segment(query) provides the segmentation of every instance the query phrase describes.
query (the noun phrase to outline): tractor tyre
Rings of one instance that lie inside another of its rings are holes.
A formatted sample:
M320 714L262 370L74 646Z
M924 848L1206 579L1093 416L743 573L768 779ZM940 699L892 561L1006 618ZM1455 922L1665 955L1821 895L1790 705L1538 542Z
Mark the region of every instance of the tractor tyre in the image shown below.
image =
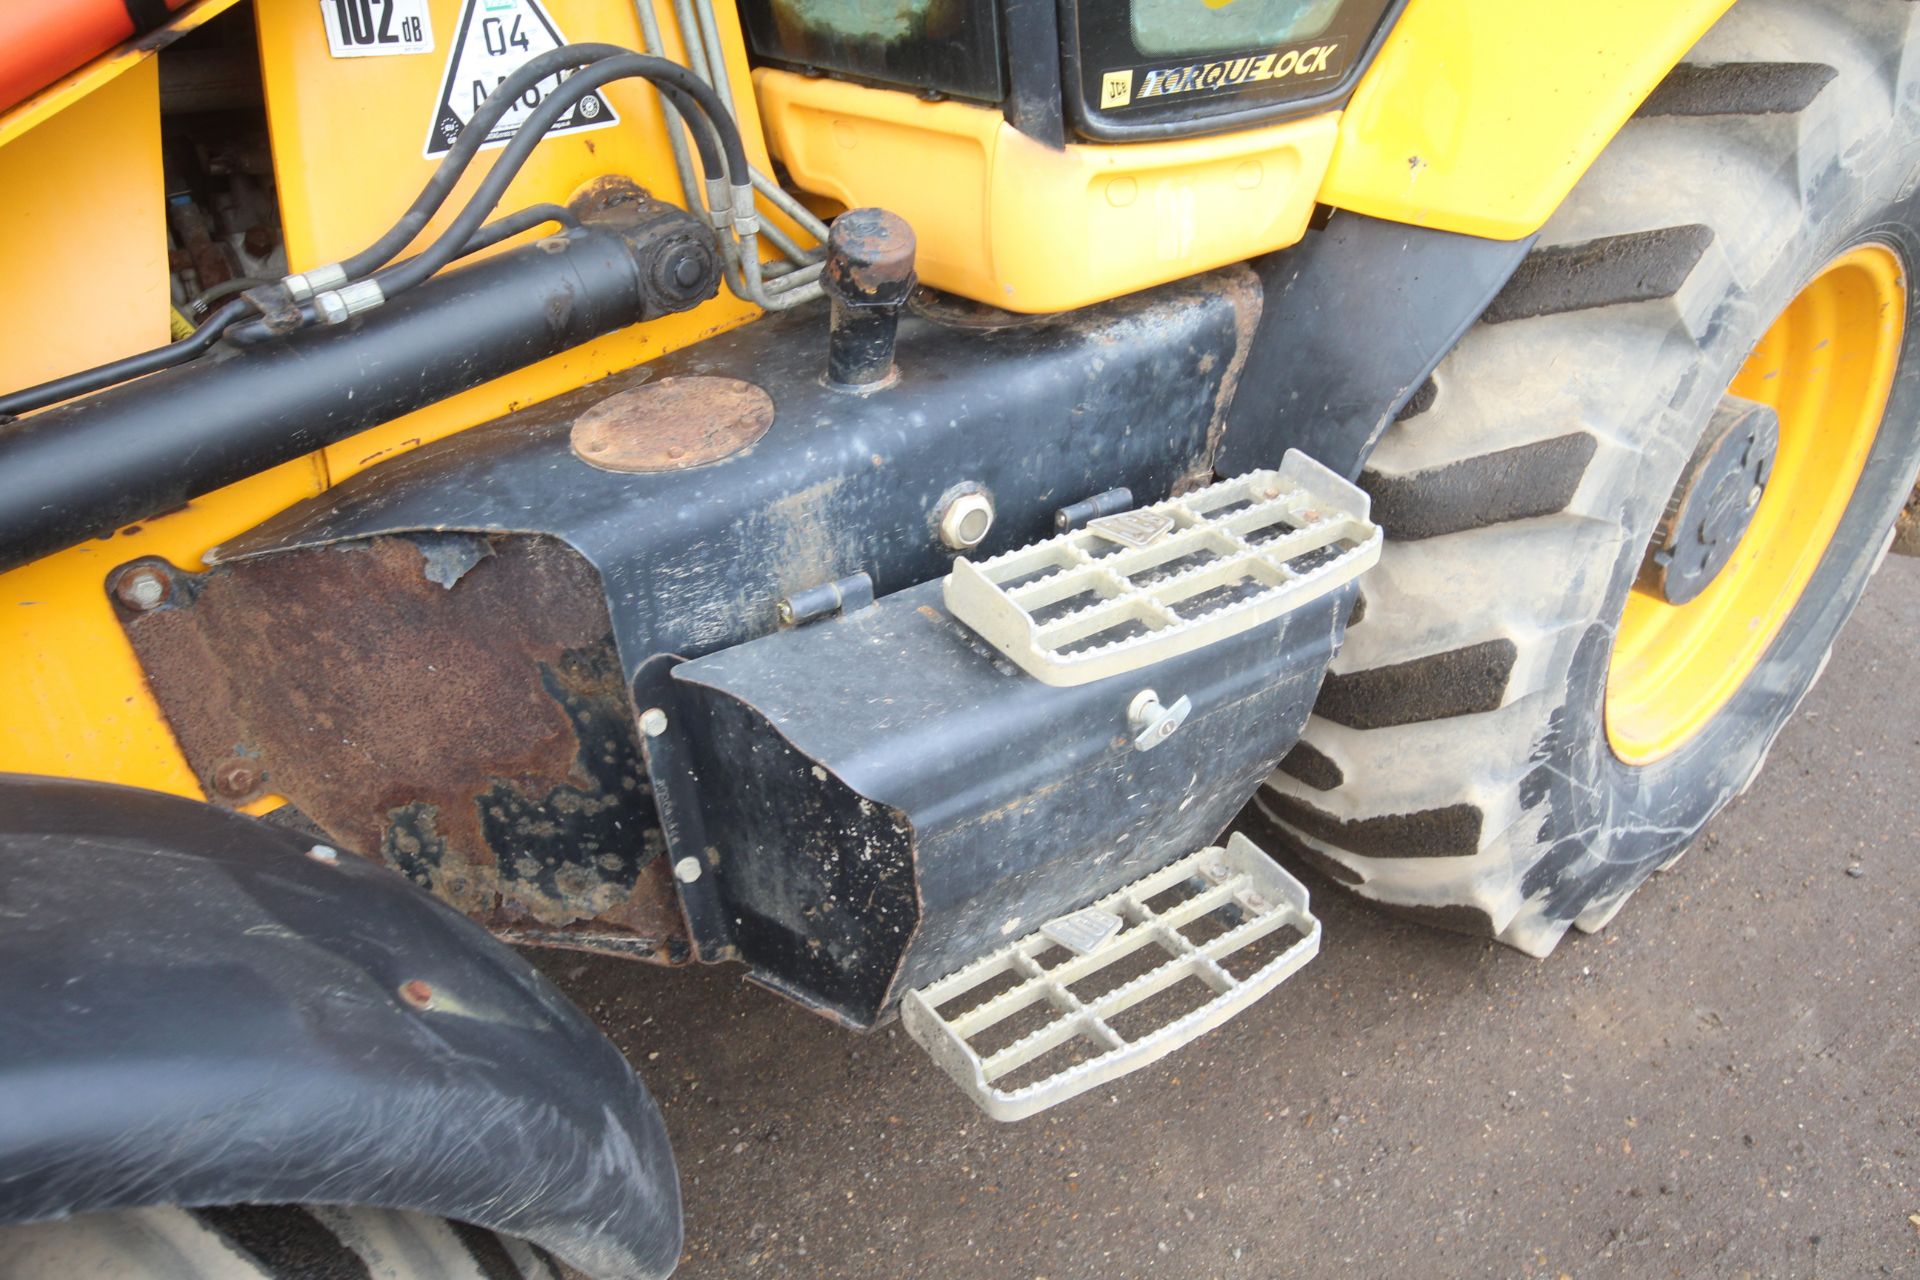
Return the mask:
M560 1280L561 1270L549 1255L527 1243L472 1226L416 1213L359 1207L280 1205L240 1205L197 1209L158 1207L105 1212L0 1229L0 1275L12 1280L69 1280L81 1276L129 1280Z
M1430 403L1390 427L1361 477L1389 542L1302 740L1255 801L1286 847L1367 897L1441 926L1492 936L1537 956L1551 951L1570 924L1596 930L1756 775L1777 733L1820 673L1835 637L1885 551L1920 464L1920 324L1907 272L1920 258L1920 6L1892 0L1740 0L1643 104L1559 209L1502 293L1436 372Z

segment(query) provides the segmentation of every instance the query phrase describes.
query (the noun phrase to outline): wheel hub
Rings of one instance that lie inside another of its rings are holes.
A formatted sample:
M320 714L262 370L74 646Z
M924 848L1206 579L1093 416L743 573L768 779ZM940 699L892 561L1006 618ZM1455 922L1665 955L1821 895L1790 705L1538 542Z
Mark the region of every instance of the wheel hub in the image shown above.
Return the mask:
M1615 757L1630 765L1647 765L1677 750L1702 730L1753 674L1801 598L1845 513L1880 426L1902 349L1908 290L1900 259L1890 247L1870 242L1841 253L1815 273L1760 337L1720 403L1666 508L1615 630L1605 696L1606 730Z
M1637 585L1673 605L1683 605L1699 596L1725 567L1753 521L1779 449L1779 418L1773 407L1730 394L1723 398L1669 500L1664 516L1652 540Z

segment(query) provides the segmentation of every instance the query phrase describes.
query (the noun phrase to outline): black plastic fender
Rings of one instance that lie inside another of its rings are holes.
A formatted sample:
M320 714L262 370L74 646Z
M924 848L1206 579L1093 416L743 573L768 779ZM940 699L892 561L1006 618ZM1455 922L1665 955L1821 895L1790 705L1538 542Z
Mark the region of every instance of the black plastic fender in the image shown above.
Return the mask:
M0 1189L0 1224L145 1205L303 1202L370 1205L428 1212L525 1238L597 1277L662 1277L674 1267L682 1240L677 1176L659 1111L620 1053L589 1020L518 955L396 873L343 851L330 859L307 838L197 802L118 786L0 774Z
M1265 303L1232 406L1216 470L1225 477L1272 465L1292 446L1351 479L1358 479L1364 462L1385 431L1512 276L1536 238L1507 242L1391 222L1337 210L1324 226L1310 231L1299 244L1255 261Z

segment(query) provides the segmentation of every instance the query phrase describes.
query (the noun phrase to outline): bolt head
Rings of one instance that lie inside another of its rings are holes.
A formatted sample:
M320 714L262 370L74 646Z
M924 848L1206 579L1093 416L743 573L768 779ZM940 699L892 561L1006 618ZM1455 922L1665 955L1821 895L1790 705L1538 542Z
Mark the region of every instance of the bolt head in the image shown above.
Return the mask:
M145 612L156 608L165 601L170 586L167 581L155 568L141 567L123 574L115 586L116 594L123 604L136 611Z
M688 856L680 859L674 865L674 872L676 879L683 883L690 884L700 879L703 870L699 859L693 856Z
M317 844L306 850L306 856L315 861L329 865L337 864L339 856L337 850L330 846Z
M661 708L649 708L641 715L640 724L643 731L648 737L657 737L665 733L668 727L668 718Z
M434 989L430 984L422 980L414 979L401 983L398 990L401 999L411 1007L424 1010L431 1006L434 996Z
M244 757L235 757L219 763L215 768L211 779L213 790L230 799L238 799L249 795L258 789L264 780L264 775L256 762Z
M942 514L939 527L941 539L948 547L957 550L971 549L984 541L991 529L995 515L994 504L989 496L981 492L967 492L954 497Z

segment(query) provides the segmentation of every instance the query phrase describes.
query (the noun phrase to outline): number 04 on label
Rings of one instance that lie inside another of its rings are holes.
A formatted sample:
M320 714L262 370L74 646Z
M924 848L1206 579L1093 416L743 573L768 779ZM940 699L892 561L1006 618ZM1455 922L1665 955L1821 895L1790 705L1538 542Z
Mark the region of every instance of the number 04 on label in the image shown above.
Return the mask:
M318 0L332 56L344 58L429 53L435 48L428 0Z

